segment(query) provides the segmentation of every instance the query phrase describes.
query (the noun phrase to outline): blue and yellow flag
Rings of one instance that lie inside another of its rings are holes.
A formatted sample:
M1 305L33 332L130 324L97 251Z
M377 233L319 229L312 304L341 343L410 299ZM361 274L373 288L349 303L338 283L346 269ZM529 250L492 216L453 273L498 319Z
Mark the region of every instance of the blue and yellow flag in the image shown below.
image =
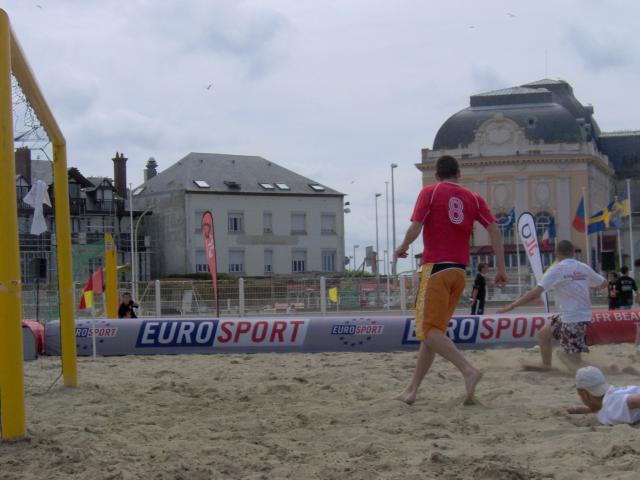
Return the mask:
M588 223L588 234L598 233L607 229L609 223L610 217L610 213L607 207L604 209L599 211L595 214L590 217Z
M627 189L625 189L618 200L618 202L621 208L621 215L622 217L626 217L630 215L631 211L630 202Z

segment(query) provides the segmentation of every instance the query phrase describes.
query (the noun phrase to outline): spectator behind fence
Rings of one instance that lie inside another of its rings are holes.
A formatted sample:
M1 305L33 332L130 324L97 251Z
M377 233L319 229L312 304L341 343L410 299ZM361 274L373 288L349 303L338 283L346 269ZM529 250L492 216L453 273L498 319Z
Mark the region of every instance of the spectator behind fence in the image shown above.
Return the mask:
M122 301L119 307L118 312L118 318L137 318L134 308L138 308L138 304L133 301L129 292L125 292L122 297Z

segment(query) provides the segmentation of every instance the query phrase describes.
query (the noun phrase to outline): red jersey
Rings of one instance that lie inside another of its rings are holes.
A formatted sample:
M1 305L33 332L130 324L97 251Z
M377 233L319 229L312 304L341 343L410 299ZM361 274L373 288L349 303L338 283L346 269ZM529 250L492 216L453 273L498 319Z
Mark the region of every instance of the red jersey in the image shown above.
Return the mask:
M449 262L467 265L469 258L469 246L475 220L485 227L496 221L483 197L454 182L443 181L424 187L421 191L415 205L411 220L423 224L423 235L424 249L421 263L440 263Z

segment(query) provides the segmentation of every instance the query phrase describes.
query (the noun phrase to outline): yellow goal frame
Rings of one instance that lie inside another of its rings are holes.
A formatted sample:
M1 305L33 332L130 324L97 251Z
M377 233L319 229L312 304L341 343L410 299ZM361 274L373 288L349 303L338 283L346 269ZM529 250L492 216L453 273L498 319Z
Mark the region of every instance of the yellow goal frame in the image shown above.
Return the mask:
M0 225L3 231L0 237L0 418L2 425L2 439L7 440L26 436L22 334L21 323L22 316L21 275L15 180L15 168L11 79L12 72L52 143L59 300L63 379L65 387L77 387L77 367L74 317L70 217L65 139L37 83L20 45L11 27L7 13L0 8L0 168L4 173L0 173Z

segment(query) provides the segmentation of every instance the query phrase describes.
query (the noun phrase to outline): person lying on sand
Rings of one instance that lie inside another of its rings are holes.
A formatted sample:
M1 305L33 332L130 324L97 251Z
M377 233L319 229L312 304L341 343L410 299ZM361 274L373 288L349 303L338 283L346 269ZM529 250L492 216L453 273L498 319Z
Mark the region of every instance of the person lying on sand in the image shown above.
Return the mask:
M553 316L551 322L543 327L539 333L539 342L542 359L542 369L551 369L552 357L552 339L559 340L564 350L564 356L558 351L558 356L570 370L574 371L582 364L581 353L589 351L585 338L587 326L591 322L592 310L590 288L607 288L608 281L585 264L574 259L575 251L574 245L566 239L558 242L555 251L558 263L551 266L545 273L537 286L506 307L497 311L497 313L506 313L519 306L527 304L537 298L545 291L554 290L556 295L556 299L560 307L560 314Z
M598 368L590 366L579 369L576 374L576 390L584 406L571 407L566 410L571 414L583 414L596 413L597 419L602 425L633 424L640 422L640 386L630 386L622 387L610 386L603 374Z

